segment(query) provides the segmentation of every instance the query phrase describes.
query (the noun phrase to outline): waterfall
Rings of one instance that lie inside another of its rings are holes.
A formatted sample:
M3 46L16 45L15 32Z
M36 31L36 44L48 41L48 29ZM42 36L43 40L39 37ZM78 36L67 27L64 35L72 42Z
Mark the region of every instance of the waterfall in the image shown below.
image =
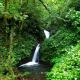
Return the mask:
M35 50L32 60L32 62L36 62L37 61L37 57L39 52L40 46L40 44L38 44Z
M39 48L40 50L40 45L39 43L36 47L36 49L35 49L33 57L31 62L26 63L19 66L20 67L24 67L29 66L38 65L38 62L36 62L38 58Z
M36 47L36 49L35 49L33 57L31 62L26 63L19 66L20 67L32 66L40 64L37 62L39 52L40 46L40 45L39 43ZM50 33L46 30L44 30L44 32L46 39L48 39L50 35Z
M49 39L50 34L51 33L46 30L44 30L44 32L46 39Z

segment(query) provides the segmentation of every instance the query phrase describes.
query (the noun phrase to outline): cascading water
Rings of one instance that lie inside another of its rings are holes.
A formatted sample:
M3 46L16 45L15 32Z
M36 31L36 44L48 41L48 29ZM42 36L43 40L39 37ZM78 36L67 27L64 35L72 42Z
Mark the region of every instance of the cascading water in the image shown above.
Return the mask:
M40 46L40 45L39 43L36 47L32 60L32 61L21 65L18 67L22 67L33 66L39 65L39 63L37 61L39 52ZM44 34L45 34L47 40L49 38L50 34L47 30L44 30Z
M21 65L18 67L22 67L31 66L38 65L38 62L36 62L37 60L40 47L40 45L39 43L36 47L32 60L32 61Z
M44 30L44 33L46 37L46 39L49 39L50 35L50 31L49 33L47 30Z
M32 62L36 62L37 60L40 47L40 44L38 44L34 53L32 60Z

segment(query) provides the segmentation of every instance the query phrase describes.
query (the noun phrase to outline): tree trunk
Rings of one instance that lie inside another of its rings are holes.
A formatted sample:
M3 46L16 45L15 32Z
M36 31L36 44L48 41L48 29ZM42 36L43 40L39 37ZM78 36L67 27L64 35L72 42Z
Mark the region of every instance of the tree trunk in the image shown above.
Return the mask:
M14 29L15 28L11 27L10 34L10 49L9 47L10 56L12 54L13 46L13 37Z
M7 12L9 0L4 0L4 7L5 5L4 10L6 12Z

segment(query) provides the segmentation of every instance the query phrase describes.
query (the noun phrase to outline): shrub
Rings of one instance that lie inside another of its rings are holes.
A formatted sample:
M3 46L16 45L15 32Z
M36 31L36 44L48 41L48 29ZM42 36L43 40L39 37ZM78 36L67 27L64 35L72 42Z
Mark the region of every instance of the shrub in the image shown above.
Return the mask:
M51 70L47 75L48 76L47 80L79 80L80 78L79 74L80 76L80 68L79 70L80 66L80 45L76 45L78 46L72 48L71 51L70 51L65 54L60 58L56 58L56 63ZM54 57L53 60L54 62Z
M28 34L29 35L25 35L25 36L21 38L22 37L17 38L16 42L15 40L13 47L14 45L13 52L13 56L12 56L14 59L13 64L14 62L14 65L18 63L23 59L27 57L30 57L32 52L33 47L34 47L36 42L34 38L33 36L32 38L32 36Z
M79 31L80 33L80 11L77 11L73 9L70 9L66 16L65 15L65 19L68 21L66 22L69 28L72 28L70 29L78 33ZM69 24L70 24L70 25L69 26Z
M66 52L67 52L67 51L70 47L71 45L75 45L77 43L77 39L76 34L70 31L65 28L61 28L55 33L57 34L52 35L50 38L50 39L44 41L42 45L41 52L41 57L43 61L49 61L50 62L52 58L62 54Z

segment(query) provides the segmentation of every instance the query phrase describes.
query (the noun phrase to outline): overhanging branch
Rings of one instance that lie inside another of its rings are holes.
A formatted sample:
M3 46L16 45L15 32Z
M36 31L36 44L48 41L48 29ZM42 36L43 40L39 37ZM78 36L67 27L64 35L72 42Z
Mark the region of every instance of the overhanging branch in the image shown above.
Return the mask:
M50 14L51 14L50 10L48 8L44 3L42 0L39 0L44 7L48 12Z

